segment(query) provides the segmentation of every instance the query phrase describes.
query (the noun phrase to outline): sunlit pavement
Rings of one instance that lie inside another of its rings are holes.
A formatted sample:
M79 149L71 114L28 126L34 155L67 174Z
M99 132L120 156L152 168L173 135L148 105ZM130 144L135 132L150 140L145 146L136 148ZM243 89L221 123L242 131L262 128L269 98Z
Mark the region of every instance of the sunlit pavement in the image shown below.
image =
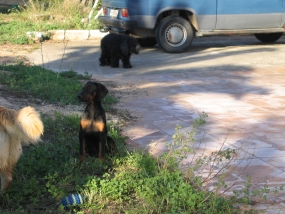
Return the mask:
M156 47L152 48L142 48L141 54L132 56L131 61L133 68L131 69L100 67L98 61L100 55L99 40L62 43L44 43L41 50L37 50L27 56L30 61L34 63L56 71L72 70L82 73L87 72L91 74L98 80L109 80L123 84L132 84L139 90L145 92L144 96L130 95L130 98L125 100L122 107L133 112L138 116L138 120L133 124L124 128L123 133L129 136L130 142L148 150L157 156L168 149L165 142L171 142L177 124L182 126L182 132L189 130L194 120L203 112L207 113L206 124L200 127L196 136L196 141L191 145L197 149L195 156L204 155L211 155L222 147L224 149L237 149L239 155L226 167L236 166L225 180L228 186L235 184L231 189L242 189L249 175L253 184L252 189L261 188L267 185L271 188L279 187L285 183L285 107L285 52L285 38L281 38L276 44L261 44L252 36L245 37L222 37L200 38L194 39L193 45L187 52L179 54L166 54ZM267 209L266 213L281 213L285 208L285 192L280 190L277 195L268 195L268 201L258 201L253 207L260 209ZM194 154L190 154L184 163L191 162ZM221 166L217 165L214 169L219 172ZM206 177L208 173L206 168L202 173ZM211 183L206 187L211 190Z

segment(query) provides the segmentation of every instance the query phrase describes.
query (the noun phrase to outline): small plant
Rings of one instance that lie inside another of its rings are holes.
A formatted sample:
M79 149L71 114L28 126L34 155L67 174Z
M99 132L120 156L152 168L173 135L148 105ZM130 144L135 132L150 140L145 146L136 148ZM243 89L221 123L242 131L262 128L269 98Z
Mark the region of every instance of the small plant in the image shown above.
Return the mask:
M167 143L167 144L169 151L168 153L164 154L160 157L160 161L164 162L164 166L178 168L182 160L186 158L188 154L194 151L193 149L189 143L194 142L194 138L196 134L198 127L202 126L205 122L205 118L209 117L208 116L207 114L203 112L198 119L195 119L191 130L186 132L185 134L181 133L180 131L182 127L178 125L176 126L175 131L176 131L174 135L172 136L173 140L171 143Z
M254 187L254 186L251 182L251 177L249 176L248 175L246 183L244 184L244 188L243 188L239 190L235 190L233 191L234 195L232 198L232 200L238 203L247 204L251 204L256 201L265 201L269 198L277 194L281 191L284 191L284 184L276 187L274 188L269 188L269 187L266 183L264 186L258 187Z

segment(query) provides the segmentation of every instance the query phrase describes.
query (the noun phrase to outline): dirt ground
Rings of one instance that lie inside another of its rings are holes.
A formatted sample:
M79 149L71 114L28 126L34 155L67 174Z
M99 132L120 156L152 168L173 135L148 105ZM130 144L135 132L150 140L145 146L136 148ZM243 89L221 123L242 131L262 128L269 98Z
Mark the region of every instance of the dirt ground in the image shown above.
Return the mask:
M8 87L4 85L0 85L0 105L17 110L25 106L30 105L34 107L39 111L44 114L53 115L55 111L60 112L64 114L81 114L84 110L84 104L80 105L67 105L63 106L58 103L45 103L44 101L32 97L28 94L21 92L12 92ZM114 121L117 125L122 126L130 125L132 122L136 121L137 117L135 114L128 111L123 108L124 101L129 99L132 94L138 94L136 87L134 85L109 81L99 81L103 84L110 90L110 95L114 96L119 102L111 107L106 113L108 121ZM23 61L25 64L30 65L30 63L25 57L26 54L36 49L38 47L35 45L18 45L7 44L3 45L0 45L0 64L7 63L12 63L16 61ZM0 71L1 72L7 72L5 71Z

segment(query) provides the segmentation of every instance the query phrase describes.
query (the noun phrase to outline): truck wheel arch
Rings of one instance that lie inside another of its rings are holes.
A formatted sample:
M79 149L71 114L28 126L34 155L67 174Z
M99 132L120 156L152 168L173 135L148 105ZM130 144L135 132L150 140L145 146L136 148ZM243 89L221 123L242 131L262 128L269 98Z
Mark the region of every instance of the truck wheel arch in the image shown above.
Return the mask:
M199 27L197 19L197 15L196 11L190 8L164 8L157 13L156 17L156 21L155 28L156 28L161 20L169 16L180 16L184 18L190 22L195 31L199 31Z

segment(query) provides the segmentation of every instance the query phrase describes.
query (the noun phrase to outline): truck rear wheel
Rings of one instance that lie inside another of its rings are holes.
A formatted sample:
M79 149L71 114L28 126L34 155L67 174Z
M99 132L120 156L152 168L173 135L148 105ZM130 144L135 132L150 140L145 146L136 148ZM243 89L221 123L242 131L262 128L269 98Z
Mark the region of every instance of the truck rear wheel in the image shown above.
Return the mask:
M158 26L156 30L156 40L158 44L165 52L172 53L178 53L183 52L189 48L192 42L194 36L193 29L190 23L185 19L179 16L169 16L161 21Z
M262 42L268 43L272 43L278 40L283 34L284 33L261 33L259 34L254 34L257 39Z

